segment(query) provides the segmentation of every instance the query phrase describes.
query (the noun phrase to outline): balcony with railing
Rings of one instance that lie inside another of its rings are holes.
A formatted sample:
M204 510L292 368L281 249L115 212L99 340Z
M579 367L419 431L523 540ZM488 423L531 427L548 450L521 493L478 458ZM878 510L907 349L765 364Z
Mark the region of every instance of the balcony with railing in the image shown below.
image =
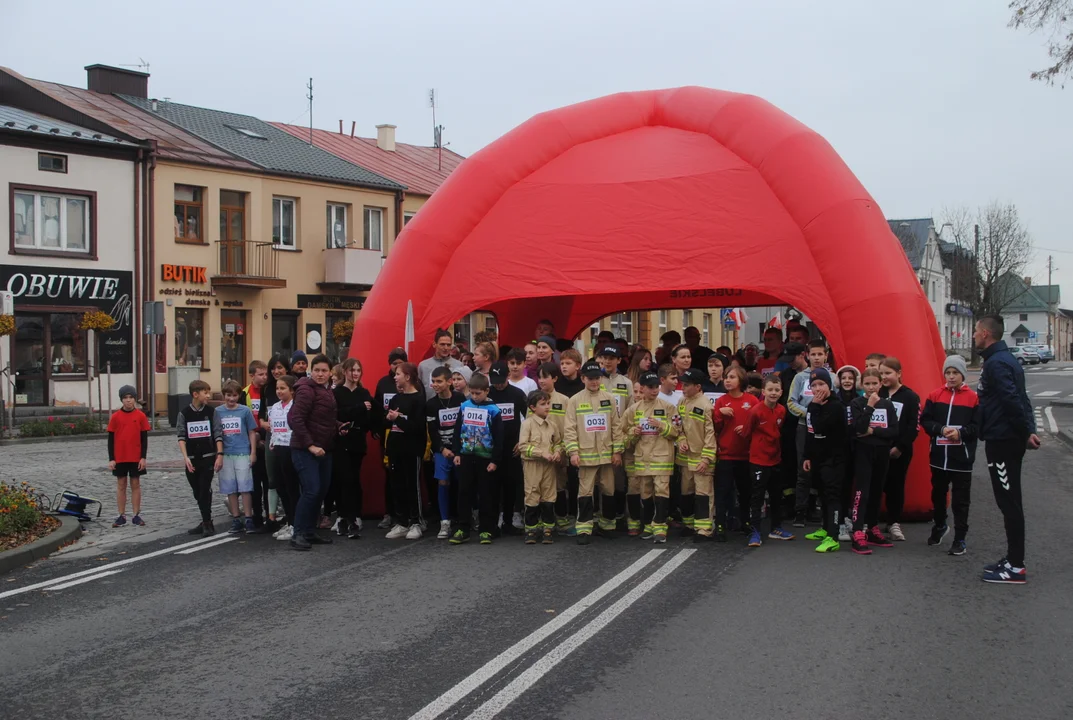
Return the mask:
M358 247L338 247L324 250L324 282L318 284L322 289L339 290L367 290L371 289L383 264L383 258L380 250L371 250Z
M278 253L270 242L248 241L218 241L218 272L210 278L212 285L218 287L268 288L286 288L286 280L279 277L278 268Z

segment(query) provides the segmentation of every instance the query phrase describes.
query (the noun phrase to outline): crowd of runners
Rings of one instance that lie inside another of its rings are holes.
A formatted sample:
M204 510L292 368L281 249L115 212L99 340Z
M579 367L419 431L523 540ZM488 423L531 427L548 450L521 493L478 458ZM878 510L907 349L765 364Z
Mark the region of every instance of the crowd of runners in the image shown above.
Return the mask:
M363 528L363 464L371 441L381 446L386 514L378 526L389 539L419 539L438 525L438 537L456 546L517 535L527 544L550 544L558 537L573 537L579 545L618 534L664 544L671 532L692 537L694 542L787 542L802 532L820 554L839 550L844 542L860 556L907 539L902 524L906 479L919 431L928 435L934 518L927 544L939 545L949 532L947 496L954 514L950 556L965 555L972 471L978 439L984 441L996 501L1005 516L1008 555L984 569L987 582L1024 582L1024 521L1020 490L1021 460L1039 442L1020 367L1005 347L1001 317L979 320L974 338L985 360L977 392L968 386L966 361L957 354L946 359L937 387L923 398L902 383L902 363L877 351L862 359L862 367L834 362L826 342L801 325L765 331L762 346L706 348L695 328L665 334L655 352L600 332L587 358L570 342L556 339L550 322L538 324L534 342L514 348L481 341L470 352L445 330L436 331L432 356L415 365L400 347L389 354L390 371L368 391L358 358L335 364L323 354L309 360L304 353L249 363L250 385L224 382L221 404L213 407L211 387L201 380L190 383L191 404L177 416L179 446L202 519L190 534L213 535L213 477L227 500L231 533L272 533L298 551L332 542L331 534L357 540ZM120 525L124 525L127 477L140 504L138 479L145 467L147 424L133 405L133 388L123 388L123 406L109 425L109 456L120 485Z

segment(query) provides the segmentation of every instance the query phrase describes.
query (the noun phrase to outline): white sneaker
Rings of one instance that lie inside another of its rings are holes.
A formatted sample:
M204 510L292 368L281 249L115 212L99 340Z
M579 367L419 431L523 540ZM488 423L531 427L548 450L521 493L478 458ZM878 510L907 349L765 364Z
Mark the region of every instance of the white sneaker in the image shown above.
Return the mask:
M840 542L847 542L851 540L851 526L848 526L846 522L843 522L839 527L839 536L838 538Z
M395 525L386 535L386 539L400 539L406 537L408 533L408 528L401 525Z
M390 515L385 515L378 525L378 529L387 530L392 528L392 523Z
M345 535L347 530L347 524L341 517L337 517L335 521L330 530L330 532L334 532L340 536Z
M405 535L406 540L416 540L421 539L422 535L422 530L420 525L415 523L416 524L411 525L408 531Z
M504 517L503 513L499 513L498 518L497 524L496 526L501 528L504 524Z
M905 541L906 538L901 528L899 523L893 523L889 525L888 531L889 535L896 541Z
M522 517L521 513L516 512L513 514L512 523L513 527L520 530L524 530L524 521Z
M276 539L285 541L292 539L293 535L293 527L289 525L285 525L272 536Z
M422 518L419 521L420 528L422 532L422 533L428 530L428 523L426 519Z
M355 521L359 531L363 531L363 524L362 520L359 516Z
M437 539L446 539L449 537L450 533L451 522L448 520L442 520L440 525L440 529L437 535Z

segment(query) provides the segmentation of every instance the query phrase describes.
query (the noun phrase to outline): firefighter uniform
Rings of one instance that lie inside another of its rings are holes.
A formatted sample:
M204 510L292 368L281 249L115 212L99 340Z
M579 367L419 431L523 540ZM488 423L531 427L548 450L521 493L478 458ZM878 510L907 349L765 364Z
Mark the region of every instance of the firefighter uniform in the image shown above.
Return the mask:
M606 376L601 383L601 388L615 396L618 416L622 418L626 410L633 402L633 382L626 376L613 372ZM626 511L627 475L625 462L621 465L613 468L615 479L615 502L616 518L624 517ZM601 349L600 354L608 354L610 349L616 351L615 357L618 358L617 347L613 347Z
M613 457L623 452L622 427L617 417L616 400L612 394L602 390L590 392L587 388L571 398L568 404L565 419L565 447L568 454L579 458L578 513L576 531L578 537L591 535L593 527L594 489L598 484L602 497L602 516L599 521L600 530L613 531L615 523ZM583 367L582 375L589 377L599 367L591 361Z
M556 524L561 531L569 527L567 489L569 457L567 453L563 452L561 462L555 466L556 482L556 491L555 508ZM569 401L568 397L558 392L551 392L550 397L550 407L548 419L558 430L560 438L565 438L565 425L566 411Z
M676 408L662 399L643 400L630 406L622 419L623 431L626 447L632 449L633 457L627 468L629 483L627 502L629 513L628 528L631 535L636 535L645 524L646 534L650 533L660 542L665 541L667 533L667 518L670 500L670 478L674 469L675 453L675 439L679 434Z
M711 536L713 528L713 476L716 459L716 444L712 414L712 404L703 393L698 393L691 398L684 397L679 401L678 412L682 426L676 463L680 466L681 480L681 508L683 516L683 524L704 536ZM702 461L706 461L706 467L702 472L697 469Z
M530 542L542 530L548 542L555 523L554 505L556 497L556 467L561 464L547 460L544 456L560 452L562 447L562 435L551 417L542 418L531 412L521 426L519 445L519 451L523 464L524 496L526 541Z

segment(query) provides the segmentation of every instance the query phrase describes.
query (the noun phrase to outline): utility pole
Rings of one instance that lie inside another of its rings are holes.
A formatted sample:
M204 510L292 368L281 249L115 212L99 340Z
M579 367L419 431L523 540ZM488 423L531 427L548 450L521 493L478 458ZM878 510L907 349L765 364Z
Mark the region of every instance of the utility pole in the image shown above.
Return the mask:
M307 86L308 92L307 98L309 102L309 144L313 146L313 80L311 77Z
M1053 335L1053 315L1052 311L1053 295L1052 282L1053 256L1048 255L1048 305L1047 312L1048 324L1047 343L1048 347L1052 347Z
M979 318L982 304L980 296L979 282L980 268L979 256L980 250L980 230L978 224L974 224L974 240L973 273L972 287L973 291L972 305L973 315L973 328L975 327L975 323ZM978 358L978 351L974 340L970 342L971 352L971 363L975 365Z

